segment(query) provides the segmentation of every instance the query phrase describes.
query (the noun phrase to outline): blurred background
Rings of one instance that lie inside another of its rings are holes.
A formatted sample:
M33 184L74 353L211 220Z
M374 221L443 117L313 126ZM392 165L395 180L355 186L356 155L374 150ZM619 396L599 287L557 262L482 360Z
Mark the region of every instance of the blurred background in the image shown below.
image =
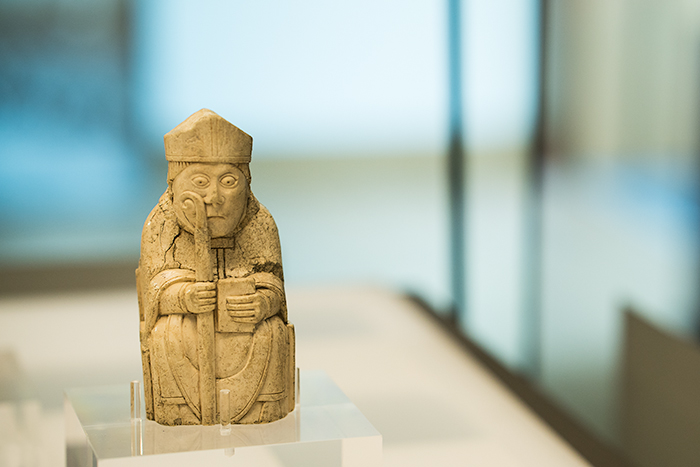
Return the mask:
M694 465L669 461L664 451L686 452L700 434L700 359L696 353L700 329L700 202L700 3L692 0L455 0L435 1L357 0L350 2L103 0L0 0L0 288L4 298L100 286L130 284L137 264L142 223L167 185L162 136L199 108L210 108L254 137L252 190L275 216L281 235L286 281L289 288L351 283L402 291L418 299L508 374L531 385L585 437L621 453L633 465ZM4 334L0 346L9 351L28 344L23 336ZM656 431L683 434L681 441L665 442ZM0 312L0 328L11 318Z

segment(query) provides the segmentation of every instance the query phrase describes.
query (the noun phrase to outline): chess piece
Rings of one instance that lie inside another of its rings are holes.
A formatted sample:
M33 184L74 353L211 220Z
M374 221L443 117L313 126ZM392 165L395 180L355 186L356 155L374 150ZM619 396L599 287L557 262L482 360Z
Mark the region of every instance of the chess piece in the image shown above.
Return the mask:
M283 418L294 408L294 327L288 323L278 231L272 216L252 194L249 164L252 150L251 137L210 110L201 109L164 136L166 158L168 162L168 187L148 217L143 228L139 266L136 272L140 314L140 333L147 418L165 425L219 424L219 391L229 389L231 423L267 423Z

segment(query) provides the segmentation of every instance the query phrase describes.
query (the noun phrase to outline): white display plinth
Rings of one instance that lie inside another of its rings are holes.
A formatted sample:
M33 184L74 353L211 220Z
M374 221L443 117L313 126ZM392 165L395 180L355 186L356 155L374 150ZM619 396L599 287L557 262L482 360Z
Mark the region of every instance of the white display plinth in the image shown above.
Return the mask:
M113 386L74 389L66 392L65 407L68 467L166 466L170 467L199 465L212 466L300 466L308 467L351 466L373 467L382 465L382 437L362 414L323 371L302 371L300 375L300 403L293 412L283 419L273 423L257 425L231 425L229 433L220 426L188 426L168 427L149 420L130 420L130 388L128 384Z

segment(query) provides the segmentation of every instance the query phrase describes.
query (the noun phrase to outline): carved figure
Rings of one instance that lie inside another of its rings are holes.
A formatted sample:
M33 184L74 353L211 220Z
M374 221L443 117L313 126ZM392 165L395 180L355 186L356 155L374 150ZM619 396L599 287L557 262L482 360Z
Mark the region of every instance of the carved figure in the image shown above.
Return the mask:
M294 408L294 328L288 323L278 231L270 212L251 194L249 165L252 149L251 137L210 110L201 109L164 136L166 158L168 162L168 187L146 220L142 234L140 263L136 272L140 314L140 334L147 418L166 425L196 424L211 425L219 423L218 394L221 389L230 389L231 423L264 423L281 419Z

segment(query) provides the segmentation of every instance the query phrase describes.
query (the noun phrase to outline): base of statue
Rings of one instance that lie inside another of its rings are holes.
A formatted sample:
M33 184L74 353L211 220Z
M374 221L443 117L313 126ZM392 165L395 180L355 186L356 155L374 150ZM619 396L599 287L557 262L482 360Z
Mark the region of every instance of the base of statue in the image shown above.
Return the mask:
M206 426L164 426L152 421L130 417L130 385L109 386L73 389L66 392L65 405L67 467L166 466L170 467L200 465L213 466L318 466L369 467L380 466L382 461L382 437L362 414L323 371L302 371L299 378L300 382L298 403L294 411L281 420L267 424L254 425Z

